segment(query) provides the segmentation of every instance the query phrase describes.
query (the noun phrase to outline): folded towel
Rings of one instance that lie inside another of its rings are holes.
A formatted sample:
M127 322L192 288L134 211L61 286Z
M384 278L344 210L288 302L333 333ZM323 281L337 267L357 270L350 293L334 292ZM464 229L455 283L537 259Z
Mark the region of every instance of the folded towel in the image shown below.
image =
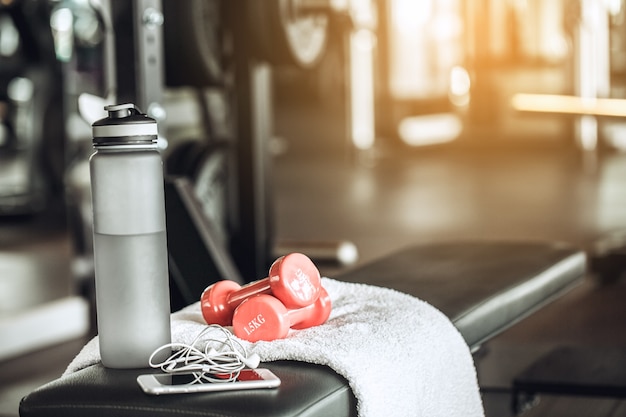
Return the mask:
M426 302L394 290L366 285L349 283L323 278L322 283L330 295L333 305L331 316L325 324L304 330L291 330L287 338L268 342L242 342L249 352L258 354L263 362L279 360L292 360L326 365L347 379L357 400L358 416L363 417L393 416L467 417L484 416L473 360L467 345L461 335L445 315ZM172 314L172 341L190 344L205 326L198 302ZM97 337L88 343L67 368L66 375L100 361Z

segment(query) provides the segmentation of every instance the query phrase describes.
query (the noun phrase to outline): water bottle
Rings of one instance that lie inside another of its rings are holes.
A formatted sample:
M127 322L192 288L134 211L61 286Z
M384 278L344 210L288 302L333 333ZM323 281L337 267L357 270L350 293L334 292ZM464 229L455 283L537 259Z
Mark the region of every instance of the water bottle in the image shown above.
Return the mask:
M105 106L109 116L96 122L92 126L94 152L90 158L90 171L93 206L94 261L95 265L97 321L100 350L103 365L112 368L140 368L149 366L149 358L155 349L171 342L170 314L163 171L163 163L157 148L157 122L143 114L132 104Z

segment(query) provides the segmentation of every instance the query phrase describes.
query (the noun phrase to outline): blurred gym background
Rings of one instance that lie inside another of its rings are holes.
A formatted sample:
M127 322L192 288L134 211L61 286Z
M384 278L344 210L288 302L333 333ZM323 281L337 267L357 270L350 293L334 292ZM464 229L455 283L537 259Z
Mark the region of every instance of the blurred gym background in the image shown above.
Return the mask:
M309 254L327 277L414 243L467 238L540 239L573 243L588 250L592 264L589 283L541 317L498 337L477 361L488 416L509 415L510 378L525 364L561 342L626 346L621 253L626 219L626 0L0 0L0 416L16 416L18 399L37 386L58 376L77 351L95 333L88 159L92 151L90 124L104 116L103 105L130 101L158 121L166 178L169 258L173 311L197 300L203 287L221 278L245 282L263 278L270 261L291 250ZM606 406L606 416L626 415L626 407L619 401ZM563 407L581 411L581 404L570 398Z

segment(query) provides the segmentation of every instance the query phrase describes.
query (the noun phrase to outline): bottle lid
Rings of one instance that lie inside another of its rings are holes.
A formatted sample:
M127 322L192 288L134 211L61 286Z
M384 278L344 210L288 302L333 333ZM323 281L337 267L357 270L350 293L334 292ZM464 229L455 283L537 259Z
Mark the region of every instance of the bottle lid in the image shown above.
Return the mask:
M157 124L155 120L142 113L134 104L130 103L105 106L104 109L109 113L108 117L97 121L92 125L94 146L129 145L135 144L136 145L156 144L158 136Z

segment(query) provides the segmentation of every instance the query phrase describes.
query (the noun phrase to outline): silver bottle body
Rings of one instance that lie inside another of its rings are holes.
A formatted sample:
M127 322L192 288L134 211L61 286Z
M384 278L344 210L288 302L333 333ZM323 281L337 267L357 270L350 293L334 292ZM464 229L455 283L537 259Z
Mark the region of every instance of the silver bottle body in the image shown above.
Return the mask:
M169 291L163 173L163 166L161 156L154 146L121 145L97 147L90 159L90 168L94 221L94 253L96 288L96 304L100 351L103 365L112 368L140 368L149 366L148 359L155 349L171 342Z

